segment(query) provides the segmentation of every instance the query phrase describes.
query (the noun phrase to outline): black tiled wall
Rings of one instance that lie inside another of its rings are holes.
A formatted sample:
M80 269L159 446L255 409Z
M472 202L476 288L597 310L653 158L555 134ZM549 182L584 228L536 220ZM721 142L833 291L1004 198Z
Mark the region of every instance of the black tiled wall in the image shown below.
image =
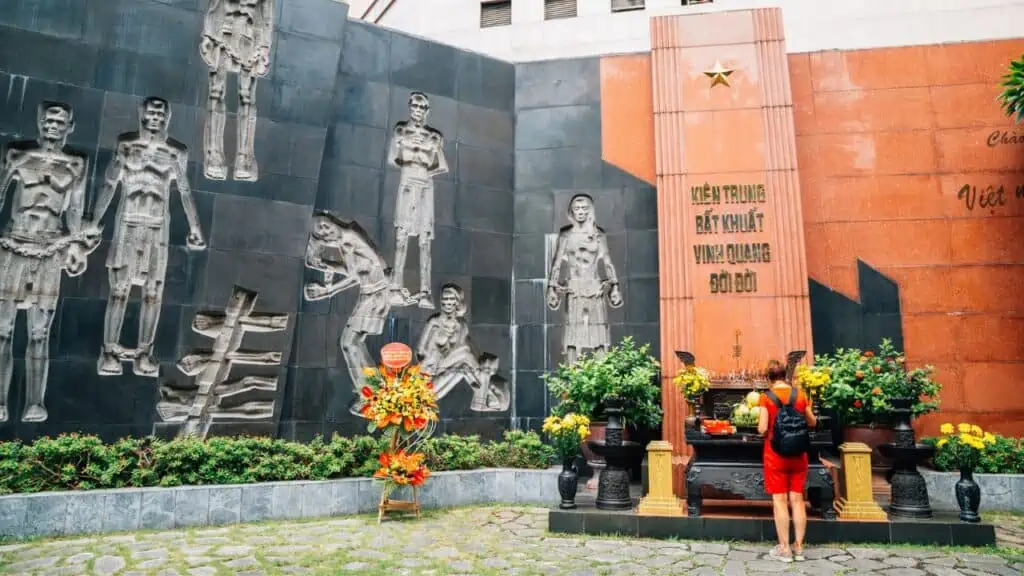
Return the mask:
M563 359L561 350L566 310L551 311L545 304L545 280L551 256L546 238L568 224L567 208L571 196L583 192L594 198L596 223L604 229L625 303L620 309L608 309L612 344L632 335L640 344L649 343L655 356L659 353L659 316L656 195L653 186L602 160L599 58L588 58L520 64L516 65L516 135L513 255L514 298L513 302L516 366L516 413L523 427L536 429L553 404L540 375L555 368Z

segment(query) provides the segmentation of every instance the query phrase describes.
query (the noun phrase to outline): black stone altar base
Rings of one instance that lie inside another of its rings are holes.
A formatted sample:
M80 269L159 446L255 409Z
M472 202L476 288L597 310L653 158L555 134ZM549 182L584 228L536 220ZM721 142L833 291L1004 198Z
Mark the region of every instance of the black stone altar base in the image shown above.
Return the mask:
M770 516L732 517L662 517L638 516L635 511L601 511L588 502L577 502L581 505L575 510L549 509L549 532L556 533L598 535L617 535L646 538L721 541L775 542L777 538L774 523ZM994 525L961 523L955 515L936 515L933 519L916 521L827 521L809 517L806 544L813 545L833 543L862 544L870 543L982 547L996 545Z

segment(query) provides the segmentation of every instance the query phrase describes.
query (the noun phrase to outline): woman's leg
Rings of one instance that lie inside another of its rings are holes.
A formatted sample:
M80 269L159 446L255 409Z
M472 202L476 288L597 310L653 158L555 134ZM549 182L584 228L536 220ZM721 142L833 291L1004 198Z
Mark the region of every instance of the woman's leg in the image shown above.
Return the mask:
M801 473L794 474L789 489L790 491L788 496L792 511L792 519L794 527L795 536L795 540L793 548L794 555L803 557L804 540L806 532L807 522L806 506L803 493L806 482L807 474L806 470Z
M787 495L784 491L783 493L772 494L774 520L777 532L779 544L779 552L784 555L790 555L790 542L789 538L790 528L790 518L787 499Z

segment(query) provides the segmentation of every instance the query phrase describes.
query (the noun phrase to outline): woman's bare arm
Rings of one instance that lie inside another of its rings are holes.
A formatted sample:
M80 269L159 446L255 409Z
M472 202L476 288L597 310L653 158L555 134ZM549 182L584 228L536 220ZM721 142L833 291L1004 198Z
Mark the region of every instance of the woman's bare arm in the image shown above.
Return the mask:
M762 435L766 434L768 427L769 419L768 421L769 416L767 408L763 406L761 406L758 425L758 433Z
M813 411L813 408L810 402L808 402L805 409L805 414L804 414L810 428L815 428L817 424L817 418Z

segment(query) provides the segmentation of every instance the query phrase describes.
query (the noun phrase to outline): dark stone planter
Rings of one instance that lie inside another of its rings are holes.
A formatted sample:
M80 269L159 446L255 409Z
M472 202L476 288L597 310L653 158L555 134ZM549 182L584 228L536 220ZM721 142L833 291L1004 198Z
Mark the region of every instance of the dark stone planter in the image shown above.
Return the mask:
M576 508L575 498L578 488L578 474L575 465L575 457L563 459L563 468L558 477L557 481L558 489L561 499L559 506L562 509L572 509Z
M978 512L980 504L981 494L980 486L975 481L973 475L973 470L968 468L960 468L960 478L955 485L954 489L957 503L960 509L959 519L964 522L975 523L980 522L981 518Z

